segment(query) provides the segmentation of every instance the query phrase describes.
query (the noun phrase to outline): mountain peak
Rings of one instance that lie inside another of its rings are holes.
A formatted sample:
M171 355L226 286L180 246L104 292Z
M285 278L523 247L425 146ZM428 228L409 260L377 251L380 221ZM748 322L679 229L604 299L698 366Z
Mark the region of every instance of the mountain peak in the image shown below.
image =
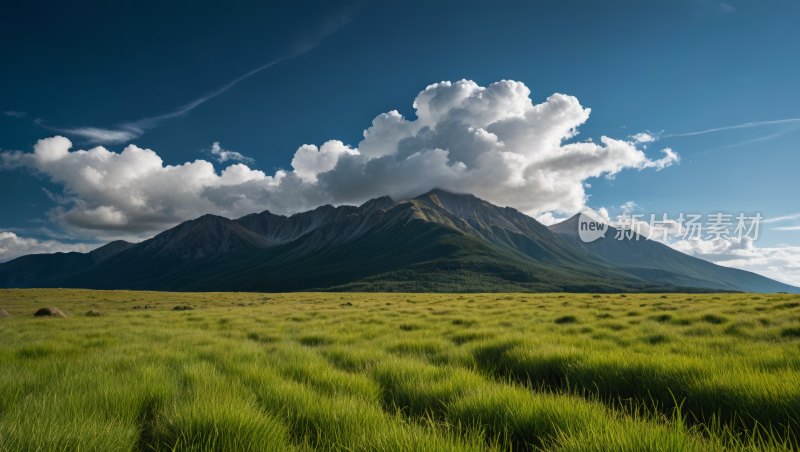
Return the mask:
M380 197L371 199L362 204L358 209L358 214L366 214L371 213L378 210L387 209L391 207L396 204L392 198L388 196L382 196Z
M571 235L576 236L578 235L578 224L580 213L579 213L563 221L554 224L549 226L548 229L557 234Z
M458 197L480 199L469 193L457 193L445 190L437 187L423 194L416 197L416 198L420 198L427 197L431 195L439 196Z
M95 263L100 262L112 256L133 246L135 244L122 240L117 240L108 243L88 253Z

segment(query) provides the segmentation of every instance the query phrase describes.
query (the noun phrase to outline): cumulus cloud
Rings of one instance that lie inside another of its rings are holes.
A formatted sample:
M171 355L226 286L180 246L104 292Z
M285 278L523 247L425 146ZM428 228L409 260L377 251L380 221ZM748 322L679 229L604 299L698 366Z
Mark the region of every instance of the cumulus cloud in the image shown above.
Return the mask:
M78 252L88 252L101 246L100 244L68 244L59 242L55 240L41 240L30 238L19 237L15 233L6 231L7 232L0 232L0 262L4 262L23 255L34 254L77 251Z
M247 157L238 152L230 151L221 148L219 142L214 142L208 152L214 156L218 162L223 163L229 160L233 161L237 161L244 162L252 165L255 161L254 159Z
M656 141L657 138L649 133L642 132L631 136L636 142L641 143L645 143L652 142Z
M358 155L358 152L345 145L340 141L333 140L325 143L319 149L314 145L302 145L296 152L292 161L292 165L295 174L305 182L309 183L313 183L317 182L317 174L327 172L333 169L342 154Z
M512 206L535 217L547 212L570 215L582 209L587 198L584 181L595 176L612 178L625 169L662 169L679 162L679 155L667 147L662 158L653 160L637 147L638 142L602 137L596 142L566 142L579 134L578 129L588 119L591 112L570 95L554 94L538 105L531 102L530 91L523 83L505 80L483 87L469 80L431 84L413 100L417 119L406 119L395 110L376 117L355 148L333 139L318 146L309 143L298 148L292 161L292 170L279 170L270 176L238 162L217 174L211 162L200 160L167 167L154 151L129 145L119 154L99 146L88 150L71 151L72 143L62 136L39 140L32 153L10 152L0 153L5 167L24 167L34 169L64 187L64 198L71 201L49 211L50 219L69 227L123 233L157 231L205 213L235 216L267 209L276 213L289 214L325 204L355 204L386 194L398 201L436 188L472 194L502 206ZM225 151L219 148L218 161Z
M682 240L669 245L676 250L711 261L719 265L746 270L792 285L800 286L800 247L794 246L770 247L755 247L752 238L746 236L741 238L733 237L729 239L701 240Z

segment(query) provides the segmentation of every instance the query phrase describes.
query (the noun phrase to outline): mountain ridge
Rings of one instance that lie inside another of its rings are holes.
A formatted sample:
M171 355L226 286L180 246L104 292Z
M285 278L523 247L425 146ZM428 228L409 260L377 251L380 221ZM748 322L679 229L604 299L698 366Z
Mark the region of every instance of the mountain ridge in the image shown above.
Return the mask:
M639 276L646 276L649 281L689 285L712 289L733 290L751 292L796 292L798 288L748 271L721 266L705 260L679 252L658 241L650 240L637 234L619 241L616 237L618 229L609 225L602 238L587 243L580 240L578 232L579 213L564 221L553 225L548 228L558 234L575 247L597 255L622 268L627 272Z
M602 246L581 243L577 236L577 225L570 234L570 223L546 226L511 207L499 207L474 196L435 189L424 194L397 202L386 196L372 199L359 206L324 206L289 216L277 215L268 211L244 216L234 220L210 214L180 224L136 245L111 247L103 252L103 260L43 273L46 277L28 281L44 287L75 287L113 289L211 291L243 290L254 291L336 290L475 291L589 291L593 292L750 290L769 291L776 287L800 290L756 275L733 284L741 275L726 268L680 253L654 241L643 246L617 245L610 251ZM0 263L0 284L6 267ZM5 278L6 287L15 280ZM627 252L633 259L624 260Z

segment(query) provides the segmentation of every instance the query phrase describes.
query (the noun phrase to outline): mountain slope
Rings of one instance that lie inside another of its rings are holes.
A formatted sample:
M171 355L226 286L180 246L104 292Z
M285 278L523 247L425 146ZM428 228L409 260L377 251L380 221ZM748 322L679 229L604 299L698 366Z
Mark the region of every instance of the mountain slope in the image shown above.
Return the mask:
M236 222L268 240L270 245L274 246L290 242L313 230L330 223L344 218L352 214L367 214L377 210L388 208L395 204L391 197L386 196L368 201L359 207L349 206L334 207L330 205L325 205L310 211L296 214L289 217L273 214L268 211L239 218Z
M88 268L134 245L135 244L119 240L107 244L88 253L71 252L67 253L37 254L23 256L5 263L0 264L0 288L21 288L36 287L48 280L65 276Z
M798 290L760 276L722 267L685 255L656 242L617 243L607 238L586 245L577 238L577 218L548 228L512 208L495 206L474 196L435 191L396 203L387 197L373 199L360 206L326 206L287 217L264 211L234 220L212 215L185 222L131 247L111 248L95 255L104 259L90 262L88 255L75 264L61 263L58 271L43 272L29 283L45 287L190 291L285 291L310 290L409 291L526 291L545 292L568 291L590 292L746 290L764 292ZM40 258L29 256L31 262Z
M800 289L762 276L748 271L720 266L705 260L684 254L657 241L648 240L643 237L620 240L615 239L618 230L610 226L606 231L604 237L588 243L581 241L578 235L578 224L579 214L560 223L550 226L550 230L556 233L577 248L597 255L618 266L627 272L654 283L669 284L748 292L769 293L779 292L800 293Z
M529 291L609 291L655 289L654 285L609 266L609 271L593 269L594 274L579 272L567 266L560 268L539 262L526 255L510 253L504 248L488 241L466 221L444 208L434 195L425 195L395 204L388 209L364 208L315 228L298 238L282 245L252 249L241 253L219 253L201 258L166 261L153 255L147 263L130 259L153 245L162 235L177 236L177 231L167 231L140 245L88 271L58 282L59 286L164 290L281 291L335 288L369 290L379 287L383 290L457 290L461 291L500 290ZM131 267L131 261L136 266L148 265L158 271L145 271ZM182 224L174 229L188 228Z

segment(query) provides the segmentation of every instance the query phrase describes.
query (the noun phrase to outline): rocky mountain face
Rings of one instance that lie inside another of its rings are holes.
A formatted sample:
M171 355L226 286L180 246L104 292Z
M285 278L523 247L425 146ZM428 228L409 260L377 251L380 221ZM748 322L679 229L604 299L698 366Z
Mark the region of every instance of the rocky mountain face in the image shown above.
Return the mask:
M359 206L326 206L289 216L276 215L267 211L232 220L210 214L188 221L136 245L113 242L89 254L66 258L57 255L27 256L0 265L0 279L9 287L55 286L111 289L284 291L289 290L465 291L571 291L594 292L699 290L800 291L748 272L723 267L685 255L656 242L616 243L607 239L585 244L577 238L577 217L549 228L513 208L496 206L471 195L436 190L398 203L387 197L375 198ZM26 271L36 277L21 277Z

